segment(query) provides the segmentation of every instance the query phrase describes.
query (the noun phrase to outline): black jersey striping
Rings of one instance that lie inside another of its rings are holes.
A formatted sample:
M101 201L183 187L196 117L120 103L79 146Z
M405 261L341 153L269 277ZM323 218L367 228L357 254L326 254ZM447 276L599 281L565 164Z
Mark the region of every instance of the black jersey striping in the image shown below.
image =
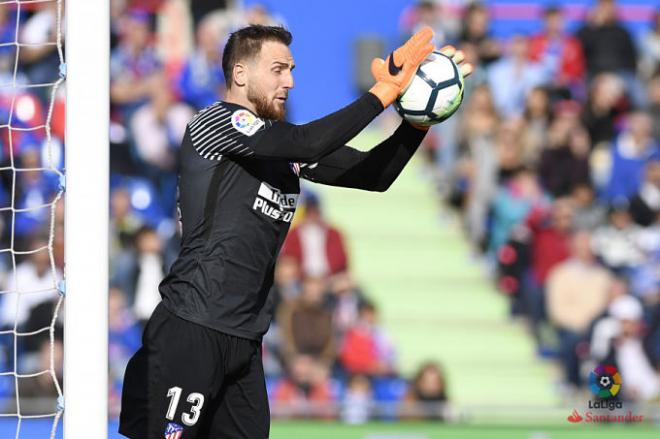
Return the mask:
M240 140L241 133L232 123L232 115L226 105L222 103L216 103L206 111L202 112L191 121L189 128L192 141L200 155L208 159L218 159L222 154L229 153L240 156L247 156L253 154Z

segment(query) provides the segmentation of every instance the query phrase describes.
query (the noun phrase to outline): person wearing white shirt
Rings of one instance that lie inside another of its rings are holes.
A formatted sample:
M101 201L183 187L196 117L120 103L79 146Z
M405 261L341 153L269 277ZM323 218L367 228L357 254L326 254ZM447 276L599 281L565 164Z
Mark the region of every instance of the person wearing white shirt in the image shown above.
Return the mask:
M48 242L44 239L34 239L30 245L30 250L34 251L25 262L20 263L16 268L15 274L10 270L6 277L7 281L0 304L0 324L4 327L19 327L26 322L30 314L31 309L40 304L58 297L57 284L61 278L61 273L57 270L52 273L50 255L47 249Z

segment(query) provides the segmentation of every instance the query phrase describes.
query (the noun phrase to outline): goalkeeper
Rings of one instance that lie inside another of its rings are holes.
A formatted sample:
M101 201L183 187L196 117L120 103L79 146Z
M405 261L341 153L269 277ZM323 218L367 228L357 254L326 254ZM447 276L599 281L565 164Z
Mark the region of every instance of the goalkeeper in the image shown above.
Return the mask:
M393 183L417 148L427 131L403 121L393 135L366 153L344 146L396 99L415 74L418 66L433 50L431 28L422 29L385 60L373 60L372 69L376 81L371 90L346 107L319 120L297 126L283 121L289 90L293 88L294 61L290 52L291 34L283 28L254 25L232 33L225 47L222 63L227 87L226 100L212 105L199 112L188 125L180 150L179 206L183 230L180 255L159 287L162 299L145 328L142 346L128 364L123 386L120 432L130 438L268 438L270 417L261 358L261 339L269 326L273 312L272 282L276 259L290 225L300 192L299 177L323 184L383 192ZM449 47L444 51L460 63L462 55ZM470 74L470 65L462 65L463 74Z

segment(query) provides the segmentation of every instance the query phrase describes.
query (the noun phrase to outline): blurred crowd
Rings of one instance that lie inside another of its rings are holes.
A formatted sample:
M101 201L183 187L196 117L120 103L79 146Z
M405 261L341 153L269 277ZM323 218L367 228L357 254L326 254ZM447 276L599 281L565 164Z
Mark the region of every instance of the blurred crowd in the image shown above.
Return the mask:
M474 253L511 303L511 315L527 322L541 357L556 361L563 372L562 389L569 393L584 388L585 372L602 362L616 364L626 378L625 398L650 400L660 396L660 313L658 263L660 255L660 152L657 145L660 125L660 14L641 40L632 36L618 20L614 1L598 0L574 33L565 30L562 8L542 10L543 28L531 35L518 34L501 41L490 34L489 7L467 1L449 15L439 2L421 1L402 11L400 24L402 40L423 23L434 27L437 47L454 43L477 69L466 85L465 100L458 114L432 130L425 144L428 167L445 201L459 212ZM277 24L284 22L261 5L243 9L227 4L204 9L201 2L112 1L111 112L111 250L110 329L111 414L117 415L121 380L127 360L139 345L143 324L160 299L156 287L177 254L176 189L176 152L185 126L194 113L224 96L224 80L220 65L223 44L229 32L248 23ZM398 369L396 348L379 322L378 306L354 280L343 234L324 218L325 207L318 195L308 189L278 261L274 288L277 300L275 320L264 340L264 365L273 416L288 418L315 417L358 423L371 419L414 418L446 419L448 395L443 369L437 361L421 365L415 377L402 376ZM190 28L188 44L180 31L174 39L168 37L176 26ZM191 25L180 17L192 17Z
M639 402L660 399L660 14L648 17L648 29L636 36L619 19L615 0L597 0L571 33L566 30L565 10L552 6L540 10L543 26L532 34L515 33L503 42L492 37L489 8L476 2L463 10L462 26L451 28L437 5L424 0L411 9L405 23L410 33L423 23L436 27L437 46L451 43L462 49L477 71L467 82L465 98L459 113L433 130L426 147L429 166L444 200L458 212L477 261L481 261L501 292L509 297L511 316L527 323L540 357L555 361L563 373L559 388L564 396L577 395L585 386L585 379L596 364L614 364L625 378L622 398Z
M614 0L596 0L574 32L566 32L563 9L550 7L542 11L543 28L533 33L495 38L488 6L466 1L415 1L401 13L400 28L402 40L423 23L434 27L437 47L454 43L477 69L467 83L464 102L457 115L430 131L425 143L427 166L444 200L458 212L474 254L510 301L511 316L526 321L540 356L562 367L562 390L569 393L584 388L586 374L598 363L615 364L626 379L623 397L640 402L660 397L660 226L660 14L650 18L647 33L634 35L619 20ZM139 346L143 324L160 299L157 287L177 254L176 153L187 122L197 111L224 96L224 79L219 63L227 33L248 23L277 24L285 22L262 6L238 8L231 1L115 0L111 1L111 156L109 332L111 416L118 414L121 383L126 362ZM344 236L323 215L329 209L314 192L307 190L278 262L274 287L277 300L276 318L264 341L264 364L273 416L337 418L353 423L396 417L446 419L448 394L442 365L433 361L420 365L415 376L402 376L398 368L396 348L379 322L378 306L354 279ZM55 375L61 381L61 318L55 322L55 342L51 345L48 332L59 297L56 287L63 269L63 199L51 206L62 188L57 171L63 168L64 90L50 94L60 72L56 38L56 2L20 6L0 3L0 37L4 43L20 40L25 46L0 45L0 247L19 253L0 252L0 326L0 366L1 370L31 374L50 369L50 358L54 355ZM21 397L48 397L46 406L21 404L21 414L50 413L57 392L50 373L18 379ZM1 412L15 412L14 377L0 374L0 395L8 399ZM15 337L11 330L32 335ZM17 301L16 289L26 293Z
M60 77L60 53L58 49L58 34L63 44L65 34L59 32L57 1L45 1L19 5L12 2L0 2L0 400L0 414L54 414L57 410L56 400L59 393L55 380L62 383L62 312L55 312L61 297L58 289L64 262L63 230L64 226L63 181L60 177L64 167L64 86L54 87Z

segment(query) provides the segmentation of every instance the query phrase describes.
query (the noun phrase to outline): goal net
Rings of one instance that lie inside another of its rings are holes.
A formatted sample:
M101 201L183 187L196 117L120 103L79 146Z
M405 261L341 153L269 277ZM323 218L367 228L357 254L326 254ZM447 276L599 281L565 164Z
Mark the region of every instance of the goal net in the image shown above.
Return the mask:
M0 5L0 196L0 289L0 438L51 437L61 436L61 419L63 411L62 372L63 368L62 309L65 287L63 276L64 202L64 115L63 0L1 0Z

